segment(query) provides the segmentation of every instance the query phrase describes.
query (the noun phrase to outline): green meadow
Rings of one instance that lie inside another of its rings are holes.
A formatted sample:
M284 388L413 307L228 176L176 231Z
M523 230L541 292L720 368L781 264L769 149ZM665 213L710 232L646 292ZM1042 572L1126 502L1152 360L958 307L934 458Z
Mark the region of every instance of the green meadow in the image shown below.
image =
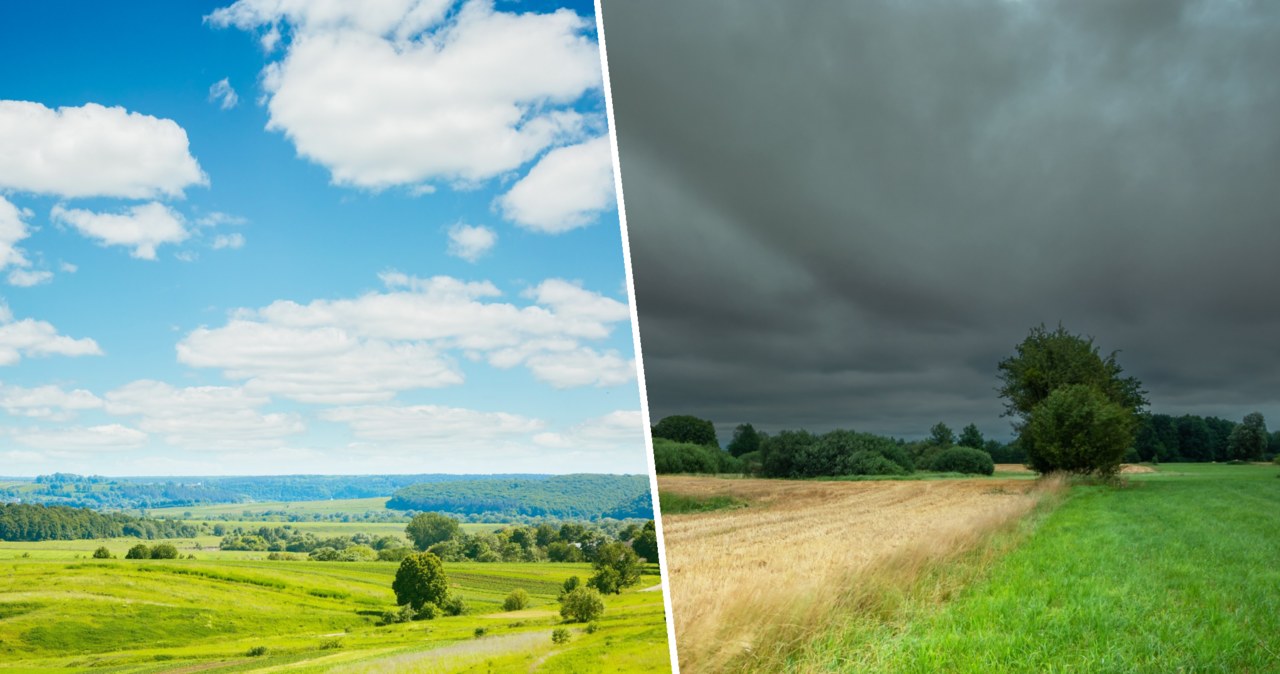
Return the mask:
M461 616L383 625L382 614L397 607L391 586L398 564L391 562L272 561L265 552L218 551L218 536L167 540L192 560L125 560L124 554L138 539L20 542L0 542L0 671L11 672L501 672L664 672L670 670L660 578L656 565L648 566L638 585L605 598L605 613L591 626L561 621L557 596L565 580L574 575L585 581L594 571L583 563L445 563L451 591L464 599L468 611ZM320 522L292 524L295 528L320 534L404 534L404 524ZM521 611L505 612L502 600L516 587L528 591L532 604ZM117 559L91 559L98 546L106 546ZM253 528L274 523L217 521L227 526ZM569 629L567 643L552 643L555 628ZM466 530L494 530L502 525L463 525Z
M1120 485L1075 484L1059 505L1038 511L998 542L1010 550L992 562L975 557L936 570L898 601L895 610L872 615L852 610L808 640L774 668L788 671L925 672L1280 672L1280 480L1273 465L1164 464L1157 473L1131 476ZM955 577L970 579L956 587Z

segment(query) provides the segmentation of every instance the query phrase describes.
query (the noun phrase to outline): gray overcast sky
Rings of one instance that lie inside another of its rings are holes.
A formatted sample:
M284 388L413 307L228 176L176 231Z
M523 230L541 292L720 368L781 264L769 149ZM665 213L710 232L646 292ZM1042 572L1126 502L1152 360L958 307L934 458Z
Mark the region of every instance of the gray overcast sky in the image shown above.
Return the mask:
M844 427L916 438L940 419L957 428L971 421L1002 439L1011 434L995 392L997 363L1040 322L1095 336L1104 352L1120 348L1119 363L1146 384L1154 412L1213 414L1236 420L1255 408L1280 425L1280 2L941 0L794 3L759 0L603 0L604 19L648 392L653 419L682 412L713 419L726 443L735 424L750 421L760 429Z

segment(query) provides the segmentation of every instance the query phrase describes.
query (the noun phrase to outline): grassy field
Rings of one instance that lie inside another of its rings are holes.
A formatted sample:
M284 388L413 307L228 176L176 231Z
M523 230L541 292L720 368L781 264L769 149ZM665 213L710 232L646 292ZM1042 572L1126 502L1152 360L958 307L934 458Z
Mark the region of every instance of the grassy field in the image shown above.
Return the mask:
M338 499L284 502L261 502L201 505L151 509L147 513L159 517L175 517L185 519L209 519L225 515L238 516L248 513L259 514L270 511L306 515L314 514L327 515L356 514L372 511L384 512L389 496L358 499Z
M928 572L886 610L867 610L847 604L786 657L765 662L742 658L736 664L743 669L802 672L1280 672L1280 487L1276 467L1177 464L1161 466L1156 474L1130 476L1125 487L1076 484L1058 507L1037 511L996 542L1009 550L994 560L974 554Z
M661 592L632 590L606 598L606 612L591 635L580 625L568 625L573 634L568 644L554 645L549 634L560 623L556 594L568 576L588 577L591 567L583 564L446 564L452 587L468 602L468 615L377 627L380 613L395 606L390 587L396 563L282 562L234 560L75 560L69 551L39 550L40 555L0 562L0 670L22 672L355 671L502 671L573 672L614 671L659 672L669 670ZM518 586L531 594L532 606L520 612L502 612L501 599ZM653 567L638 587L647 588L660 582Z

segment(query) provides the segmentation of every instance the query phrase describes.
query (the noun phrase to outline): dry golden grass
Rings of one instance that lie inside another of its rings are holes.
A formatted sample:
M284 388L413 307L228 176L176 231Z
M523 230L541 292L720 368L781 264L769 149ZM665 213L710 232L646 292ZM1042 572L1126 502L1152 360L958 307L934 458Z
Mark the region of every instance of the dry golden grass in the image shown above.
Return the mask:
M661 491L693 496L729 495L749 503L750 507L702 514L664 516L663 525L681 670L689 672L721 671L755 661L763 664L839 612L891 612L895 600L931 565L971 549L987 535L1030 511L1046 489L1044 483L1021 480L980 480L841 482L728 479L660 476Z

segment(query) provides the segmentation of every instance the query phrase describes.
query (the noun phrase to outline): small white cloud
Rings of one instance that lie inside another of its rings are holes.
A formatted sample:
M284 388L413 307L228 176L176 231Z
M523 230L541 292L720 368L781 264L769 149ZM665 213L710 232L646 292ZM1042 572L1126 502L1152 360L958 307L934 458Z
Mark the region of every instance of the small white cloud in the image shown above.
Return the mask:
M634 378L634 362L614 352L599 353L581 346L584 341L610 338L615 324L629 321L628 305L557 279L547 280L524 293L536 302L526 306L492 300L502 293L490 282L466 282L449 277L417 278L390 270L380 275L388 290L348 299L316 300L305 304L281 300L259 309L239 309L225 326L194 330L178 343L178 361L191 366L217 368L228 378L244 381L247 389L311 403L360 404L390 400L399 391L457 385L465 380L452 354L500 368L527 365L537 377L559 387L590 385L607 386Z
M641 412L637 410L618 410L602 416L586 420L560 432L540 433L534 437L534 441L542 446L562 448L590 448L613 447L633 449L643 446L647 429L644 424Z
M242 248L245 244L245 237L239 233L234 233L227 235L219 235L215 237L212 243L212 248L216 250L221 249L237 249Z
M89 391L81 389L67 391L52 385L29 388L0 384L0 405L9 415L63 421L73 417L75 412L102 407L103 401Z
M452 255L473 263L494 247L498 238L496 232L490 228L480 225L474 226L458 223L451 227L448 232L449 240L448 253Z
M17 269L10 272L8 276L8 284L18 287L29 287L48 282L53 279L53 273L48 271Z
M147 435L141 431L118 424L109 424L87 427L76 427L51 430L32 430L20 431L14 434L14 439L20 444L43 450L78 452L85 451L132 449L142 446L147 440Z
M67 356L102 355L102 351L94 340L89 338L75 339L59 334L54 326L46 322L29 319L14 320L11 312L7 306L0 304L0 366L17 364L24 356L62 355Z
M16 246L18 242L28 237L30 233L26 221L32 215L28 209L20 209L0 195L0 270L10 266L21 267L29 266L30 262L26 257L25 252Z
M185 250L174 254L174 258L182 262L189 263L194 262L199 259L199 255L195 251Z
M556 234L591 224L603 213L614 208L616 201L611 151L607 135L577 145L555 149L548 153L497 202L506 218L526 229L545 233Z
M62 262L58 265L61 272L68 273L74 273L78 271L78 266L74 264L67 262Z
M565 388L585 386L612 386L624 384L636 377L636 364L634 359L628 359L613 351L601 353L586 347L582 347L570 351L537 354L528 358L526 364L535 377L557 388Z
M180 197L188 186L209 184L207 178L190 152L187 133L176 122L127 111L121 107L106 107L92 103L79 107L64 107L54 110L33 102L0 100L0 187L14 190L72 198L97 196L145 199L161 196Z
M195 224L200 227L212 227L222 225L243 225L249 222L245 218L220 212L212 212L196 219Z
M276 447L282 439L305 431L305 426L296 414L264 413L258 409L270 401L266 396L252 394L242 388L213 386L177 388L163 382L148 380L139 380L105 394L107 412L114 415L139 417L137 426L144 431L164 436L166 442L173 445L214 449L235 449L249 447Z
M467 409L432 405L412 406L367 406L334 408L321 412L321 417L327 420L349 424L358 439L398 442L407 441L423 442L442 441L468 442L487 441L513 437L526 437L544 427L542 420L501 412L484 412Z
M189 235L181 215L163 204L153 202L135 206L122 213L99 213L77 209L67 209L60 204L53 207L50 218L55 222L70 225L84 235L97 240L104 245L116 245L132 247L131 256L141 259L156 260L156 246L168 243L178 243L187 239Z
M217 103L222 110L228 110L235 107L239 101L237 93L229 83L229 79L225 78L210 86L208 101Z

